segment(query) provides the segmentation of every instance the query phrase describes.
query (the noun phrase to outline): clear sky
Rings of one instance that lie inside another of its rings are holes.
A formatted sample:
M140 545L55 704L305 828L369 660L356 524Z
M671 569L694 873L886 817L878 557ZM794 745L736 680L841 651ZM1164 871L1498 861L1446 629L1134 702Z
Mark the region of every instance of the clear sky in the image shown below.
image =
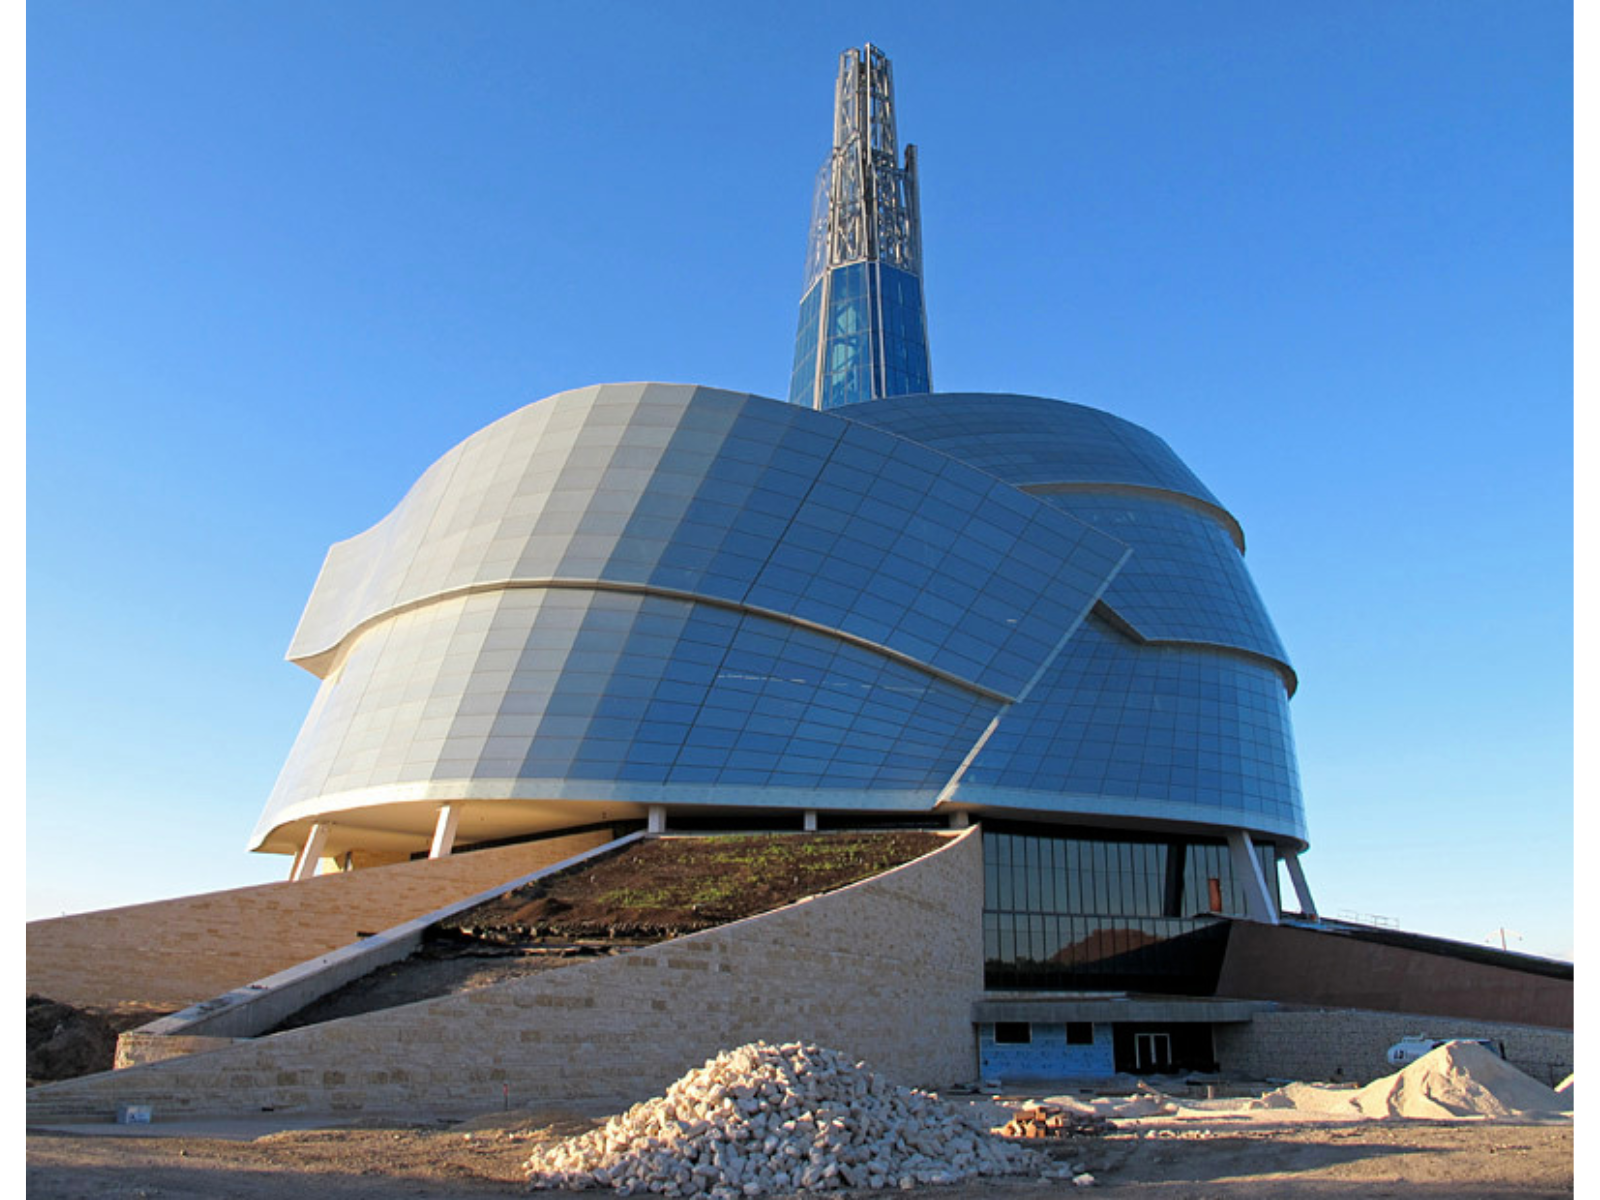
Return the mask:
M27 29L27 908L33 918L285 877L289 861L243 848L316 687L282 656L327 546L379 520L430 462L493 418L550 393L597 382L656 378L785 395L813 175L828 147L837 52L872 40L894 60L901 139L920 146L928 323L936 389L1037 393L1106 408L1162 435L1245 525L1251 568L1303 682L1292 706L1313 844L1304 861L1319 903L1474 942L1505 926L1514 948L1572 955L1572 15L1558 2L942 3L501 2L54 0L29 7Z

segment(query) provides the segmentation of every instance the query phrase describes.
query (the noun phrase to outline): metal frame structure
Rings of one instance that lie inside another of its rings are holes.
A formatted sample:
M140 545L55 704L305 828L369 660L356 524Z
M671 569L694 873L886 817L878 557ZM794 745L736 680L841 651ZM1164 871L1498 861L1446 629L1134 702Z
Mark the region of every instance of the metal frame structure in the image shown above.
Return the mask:
M901 163L896 132L892 69L886 54L869 43L863 49L849 48L841 54L835 88L833 148L817 177L806 260L804 297L821 288L818 304L808 307L803 299L798 355L810 354L809 371L798 369L789 400L819 409L850 401L905 393L907 389L890 371L887 349L892 332L885 320L885 267L906 273L915 287L916 356L910 375L932 390L925 313L921 292L922 259L916 147L908 145ZM831 397L827 375L843 365L860 366L859 352L840 351L837 337L864 332L848 326L852 318L835 287L836 271L858 264L867 265L868 337L865 359L870 368L869 396Z

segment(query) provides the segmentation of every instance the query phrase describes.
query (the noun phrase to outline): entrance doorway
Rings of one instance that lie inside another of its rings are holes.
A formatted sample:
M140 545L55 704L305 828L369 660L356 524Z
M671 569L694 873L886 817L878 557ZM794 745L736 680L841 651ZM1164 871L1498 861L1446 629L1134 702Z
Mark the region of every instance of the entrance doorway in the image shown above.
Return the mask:
M1212 1071L1216 1069L1210 1024L1205 1022L1117 1022L1112 1029L1116 1071L1139 1074L1169 1074L1192 1071Z
M1134 1034L1135 1070L1139 1072L1169 1072L1172 1067L1171 1039L1169 1034L1164 1032L1142 1032Z

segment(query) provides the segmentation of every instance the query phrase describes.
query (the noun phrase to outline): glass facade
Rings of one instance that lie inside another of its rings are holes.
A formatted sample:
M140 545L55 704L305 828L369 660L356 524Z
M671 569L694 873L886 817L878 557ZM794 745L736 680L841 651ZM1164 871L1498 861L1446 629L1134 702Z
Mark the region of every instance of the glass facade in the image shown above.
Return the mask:
M809 289L801 303L789 402L823 410L889 396L928 392L931 381L921 281L915 274L870 260L832 268Z
M536 402L480 431L431 467L384 522L330 551L290 652L324 682L258 827L258 843L292 820L365 807L460 800L661 804L934 816L950 803L986 814L1045 813L1133 823L1161 820L1303 842L1305 831L1287 708L1287 666L1224 521L1187 495L1148 482L1183 483L1184 470L1158 438L1071 405L1064 424L1102 433L1092 479L1062 478L1085 449L1058 435L1038 473L1078 489L1032 494L997 476L1012 412L1045 426L1036 397L917 397L934 415L924 436L894 398L821 411L740 394L683 385L629 384L582 389ZM1037 909L1012 902L993 910L994 936L1056 946L1113 944L1130 955L1146 942L1203 933L1192 913L1151 908L1158 861L1104 875L1107 898ZM979 410L990 422L964 446L949 431Z
M1012 802L1023 805L1021 793L1034 792L1047 796L1097 798L1097 810L1172 817L1201 813L1257 828L1296 829L1300 823L1301 799L1285 690L1281 678L1269 665L1210 649L1134 644L1097 616L1090 616L1027 699L1009 709L963 781L977 792L1017 793Z
M1107 605L1146 640L1209 644L1249 651L1279 664L1287 664L1287 656L1239 553L1224 529L1202 513L1153 494L1071 492L1044 495L1045 500L1136 549L1103 597Z
M318 735L301 738L306 749L333 752L285 768L305 786L331 791L456 779L520 779L533 791L614 783L865 789L936 788L949 776L999 704L877 653L811 630L737 611L649 595L574 589L515 589L469 595L396 616L379 635L358 638L314 716Z
M1231 521L1216 498L1160 437L1136 425L1098 409L1041 397L961 393L880 400L839 415L904 436L956 457L1021 488L1098 484L1152 489L1194 499L1214 510L1220 519Z
M817 357L819 340L822 332L821 309L823 295L826 289L823 281L819 279L810 286L801 302L794 357L788 398L790 403L806 407L815 407L814 400L819 366Z
M921 274L921 243L915 148L907 145L903 164L899 158L891 69L887 57L871 46L842 53L836 85L832 152L817 177L809 226L804 285L788 399L793 404L821 410L892 396L932 391Z
M1141 828L1241 829L1298 845L1306 835L1287 707L1295 675L1245 568L1240 525L1159 436L1105 412L1039 397L932 393L914 147L899 155L890 63L871 45L840 55L832 149L817 182L787 404L714 388L648 383L592 386L546 398L496 421L441 457L377 526L330 549L289 653L323 683L253 836L253 847L285 850L311 819L413 837L442 804L497 805L496 821L638 819L638 805L806 811L828 820L941 820L950 809ZM1216 932L1205 912L1239 905L1226 858L1211 841L1012 832L985 835L990 891L984 917L992 976L1022 986L1195 977Z
M925 312L921 279L906 271L880 264L873 271L877 283L876 314L881 337L875 341L876 367L883 380L880 396L927 393L931 390L930 357L925 328Z
M1217 841L1054 829L990 821L984 828L985 889L984 920L986 986L996 989L1118 989L1208 995L1215 987L1225 929L1210 914L1245 915L1245 891L1234 876L1227 846ZM1274 847L1260 844L1256 850L1275 901L1277 892L1277 862Z

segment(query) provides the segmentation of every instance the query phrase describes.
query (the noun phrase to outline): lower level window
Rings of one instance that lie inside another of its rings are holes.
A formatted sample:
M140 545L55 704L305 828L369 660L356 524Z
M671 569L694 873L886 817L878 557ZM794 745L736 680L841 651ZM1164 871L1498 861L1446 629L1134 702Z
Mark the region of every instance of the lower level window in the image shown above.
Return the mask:
M994 1027L994 1040L996 1044L1031 1044L1031 1024L1027 1022L997 1022Z

